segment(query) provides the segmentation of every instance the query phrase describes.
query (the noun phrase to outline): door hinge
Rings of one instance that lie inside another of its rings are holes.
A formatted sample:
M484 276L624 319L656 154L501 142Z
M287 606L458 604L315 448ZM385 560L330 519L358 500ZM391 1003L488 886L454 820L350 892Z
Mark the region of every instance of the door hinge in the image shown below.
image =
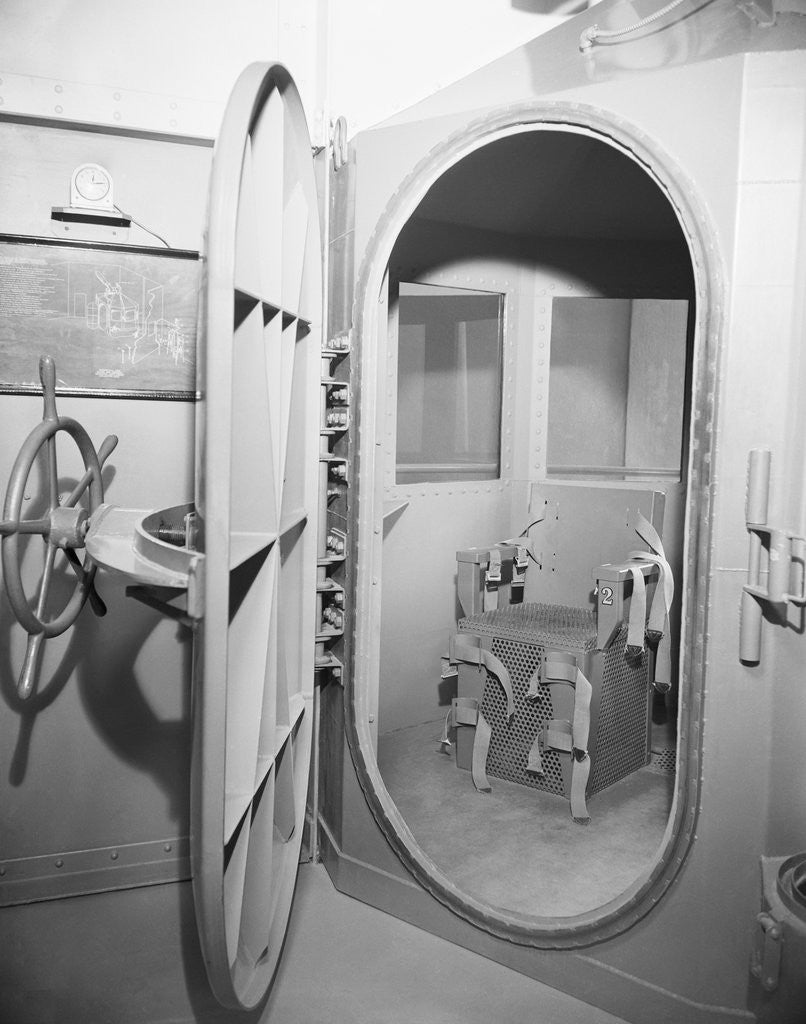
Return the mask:
M765 991L773 993L779 984L783 932L782 925L768 912L760 912L756 919L757 924L750 964L750 971L753 976L759 979Z

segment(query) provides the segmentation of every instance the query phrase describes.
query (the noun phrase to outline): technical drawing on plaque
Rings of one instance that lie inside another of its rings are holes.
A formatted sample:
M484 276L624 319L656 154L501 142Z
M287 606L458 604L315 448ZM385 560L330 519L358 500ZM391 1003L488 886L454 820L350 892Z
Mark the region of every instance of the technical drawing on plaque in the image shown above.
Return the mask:
M30 375L31 351L44 348L56 359L60 374L57 386L61 392L103 390L122 392L192 395L195 391L198 264L193 253L169 254L120 250L113 252L91 247L13 241L0 245L0 352L2 359L1 389L26 391L37 385Z

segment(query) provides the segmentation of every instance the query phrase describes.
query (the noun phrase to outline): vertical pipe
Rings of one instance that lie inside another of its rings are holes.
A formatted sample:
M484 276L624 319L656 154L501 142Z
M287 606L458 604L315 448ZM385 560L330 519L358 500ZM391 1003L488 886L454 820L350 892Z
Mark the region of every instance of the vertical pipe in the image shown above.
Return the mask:
M747 524L762 525L767 525L771 456L769 449L757 448L751 450L748 457L747 490L746 495L746 520Z
M740 661L748 663L756 663L760 662L761 640L762 612L761 605L757 599L743 590L741 598L740 623Z

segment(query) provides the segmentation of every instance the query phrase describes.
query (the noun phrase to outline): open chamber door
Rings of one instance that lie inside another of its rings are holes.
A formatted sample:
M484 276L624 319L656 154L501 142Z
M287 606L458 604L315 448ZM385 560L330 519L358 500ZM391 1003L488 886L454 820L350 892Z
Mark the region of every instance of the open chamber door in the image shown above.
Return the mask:
M97 566L115 574L130 596L193 629L190 864L200 945L211 988L223 1006L253 1008L266 995L283 942L301 848L311 751L317 591L320 390L322 275L319 217L309 137L299 96L285 68L254 63L241 74L230 99L213 159L198 354L194 501L166 508L172 495L158 492L159 511L105 504L101 470L118 439L111 434L96 452L84 426L57 411L55 359L45 354L40 363L45 418L28 437L14 463L2 523L4 582L15 617L30 636L15 700L36 714L43 642L68 630L88 599L99 616L107 611L92 582ZM45 557L34 615L23 584L22 560L32 534L42 536ZM86 878L86 869L55 893L61 896L151 883L143 871L132 871L123 882ZM68 434L78 448L78 484L67 490L55 456L58 434ZM39 881L7 896L9 904L48 899L53 890ZM176 452L191 448L175 417L159 437ZM27 497L44 468L43 513L32 519ZM59 575L67 564L71 589L60 613L48 614L65 590ZM174 679L167 656L149 678ZM183 865L160 881L187 878ZM148 489L139 485L138 501L148 501ZM105 856L117 862L122 843ZM130 606L123 614L126 621L137 618ZM177 760L188 765L177 743Z
M211 183L200 392L197 414L197 508L200 542L205 558L203 611L194 648L194 745L192 779L191 846L194 897L203 954L213 991L224 1005L251 1008L264 996L277 964L290 907L302 837L313 722L317 486L318 394L321 306L320 230L310 144L302 106L292 79L283 67L254 64L242 73L230 98L214 157Z

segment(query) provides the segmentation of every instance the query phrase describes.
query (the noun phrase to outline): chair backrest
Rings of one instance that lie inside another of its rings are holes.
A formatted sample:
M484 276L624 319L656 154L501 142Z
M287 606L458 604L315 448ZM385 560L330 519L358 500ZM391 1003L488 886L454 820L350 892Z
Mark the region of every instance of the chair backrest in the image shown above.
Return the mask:
M530 548L535 560L530 560L525 583L524 601L588 608L594 604L594 586L593 571L602 564L623 561L631 551L646 547L635 531L636 516L641 513L663 537L665 494L661 491L629 484L557 482L532 484L527 523L535 523L528 531Z

